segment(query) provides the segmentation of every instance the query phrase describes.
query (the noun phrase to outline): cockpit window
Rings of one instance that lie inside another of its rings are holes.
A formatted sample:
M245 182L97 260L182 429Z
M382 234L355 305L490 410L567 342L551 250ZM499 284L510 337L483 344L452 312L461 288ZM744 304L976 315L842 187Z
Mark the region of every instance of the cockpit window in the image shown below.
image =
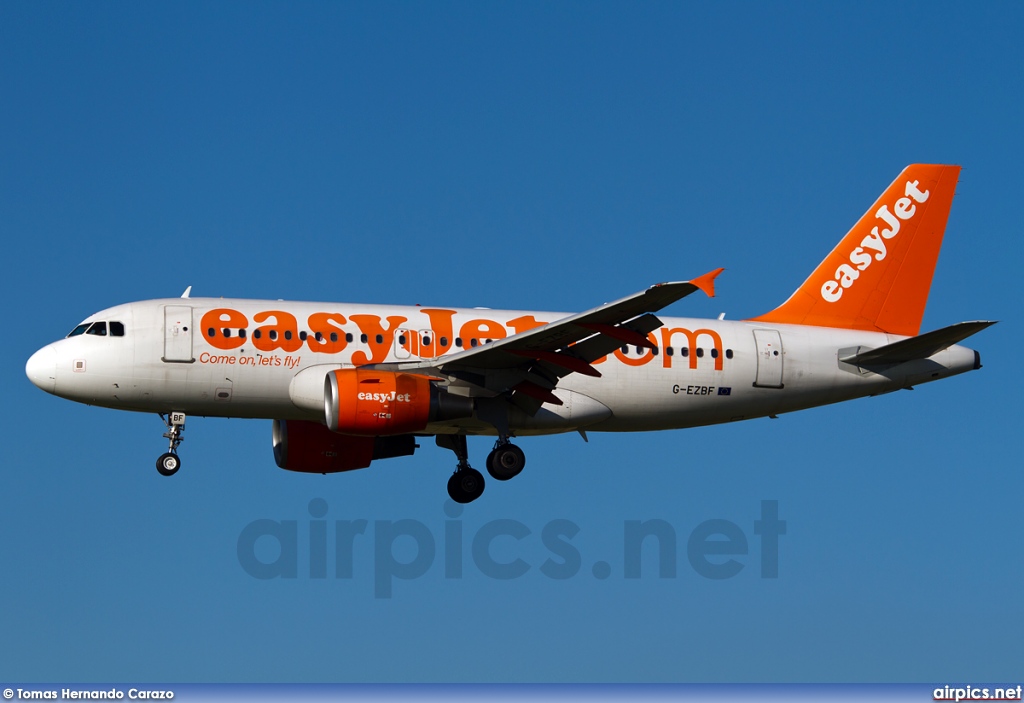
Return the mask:
M97 322L85 322L75 327L67 336L68 338L85 334L99 336L107 336L122 337L125 335L125 327L123 323L118 321L99 321Z

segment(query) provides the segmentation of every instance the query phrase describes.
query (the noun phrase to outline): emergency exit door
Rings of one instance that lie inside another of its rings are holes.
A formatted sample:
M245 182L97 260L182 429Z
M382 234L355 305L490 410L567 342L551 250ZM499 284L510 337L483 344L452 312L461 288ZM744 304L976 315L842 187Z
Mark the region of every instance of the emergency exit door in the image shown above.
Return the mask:
M193 352L193 337L192 310L191 306L166 305L164 309L164 327L165 333L163 362L190 363L194 361Z
M754 386L768 388L783 388L783 371L784 359L781 336L777 330L758 329L753 331L757 352L757 368Z

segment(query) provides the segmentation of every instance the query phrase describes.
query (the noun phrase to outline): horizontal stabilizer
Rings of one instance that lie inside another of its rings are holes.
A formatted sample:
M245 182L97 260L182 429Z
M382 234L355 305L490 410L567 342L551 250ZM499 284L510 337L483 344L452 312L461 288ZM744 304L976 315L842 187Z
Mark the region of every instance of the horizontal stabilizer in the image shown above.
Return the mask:
M997 321L971 321L959 323L914 337L909 338L878 348L839 358L842 362L860 366L892 365L920 359L926 359L947 348L994 324Z

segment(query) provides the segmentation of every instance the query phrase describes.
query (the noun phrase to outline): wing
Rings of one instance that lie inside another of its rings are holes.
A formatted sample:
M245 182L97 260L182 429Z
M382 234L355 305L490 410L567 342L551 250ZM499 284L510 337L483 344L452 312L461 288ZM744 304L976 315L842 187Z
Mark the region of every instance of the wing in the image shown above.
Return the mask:
M427 375L446 380L450 392L470 396L492 397L507 394L510 400L532 415L545 403L563 404L552 392L562 377L575 372L597 377L602 374L591 364L624 344L651 347L647 334L663 325L653 313L698 290L714 297L714 280L724 269L719 268L690 281L662 283L621 299L494 342L432 360L378 364L371 367Z

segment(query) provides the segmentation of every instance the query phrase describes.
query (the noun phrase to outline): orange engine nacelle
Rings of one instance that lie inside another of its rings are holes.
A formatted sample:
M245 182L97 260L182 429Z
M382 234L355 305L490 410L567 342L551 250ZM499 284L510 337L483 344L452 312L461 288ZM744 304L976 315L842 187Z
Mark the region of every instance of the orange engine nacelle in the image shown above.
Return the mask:
M421 432L429 422L471 416L473 408L471 399L451 395L435 386L427 376L356 368L329 372L325 381L325 413L326 425L331 431L353 435L382 436Z
M404 435L385 437L351 436L332 432L320 423L297 420L273 420L273 445L275 460L279 467L291 471L313 473L332 473L367 468L373 460L412 455L417 447L413 435Z

